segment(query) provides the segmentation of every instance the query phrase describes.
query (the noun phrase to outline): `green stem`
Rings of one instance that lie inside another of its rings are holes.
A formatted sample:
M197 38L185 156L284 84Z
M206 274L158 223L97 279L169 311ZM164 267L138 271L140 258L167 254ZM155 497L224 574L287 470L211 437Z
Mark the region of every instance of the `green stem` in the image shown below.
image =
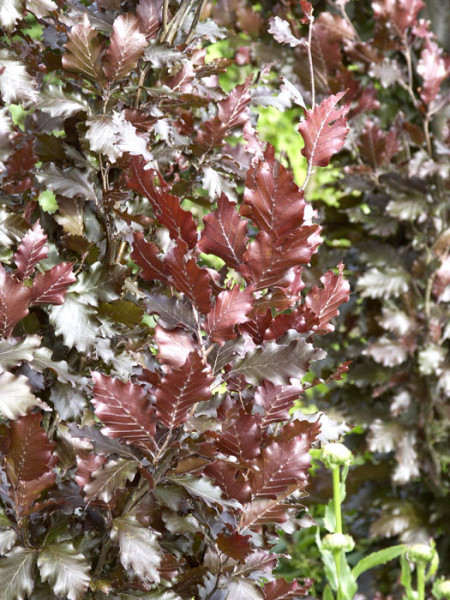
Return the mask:
M336 524L335 533L339 533L342 534L342 522L341 507L340 484L340 466L336 466L332 468L333 491L334 505L334 511Z
M418 600L425 600L425 564L421 563L417 563L417 582Z

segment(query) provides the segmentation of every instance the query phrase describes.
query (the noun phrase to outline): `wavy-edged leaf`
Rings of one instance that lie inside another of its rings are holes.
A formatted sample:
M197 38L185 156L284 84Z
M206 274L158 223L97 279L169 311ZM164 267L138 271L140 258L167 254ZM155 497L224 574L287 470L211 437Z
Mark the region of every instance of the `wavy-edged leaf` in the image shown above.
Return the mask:
M234 339L237 334L235 330L236 325L246 322L252 309L252 289L248 287L243 290L241 290L239 285L235 285L232 289L226 290L222 292L217 296L215 304L212 310L208 313L205 324L205 328L209 336L210 341L222 345L228 340Z
M142 580L148 583L154 582L158 583L160 580L159 568L162 560L162 552L158 542L158 536L156 532L148 527L142 527L133 515L114 519L113 523L112 538L118 542L120 550L120 560L125 569L131 568L136 575Z
M27 377L23 375L17 375L6 371L0 374L0 414L7 418L13 420L26 415L34 407L42 404L40 400L32 394Z
M17 251L14 255L14 261L17 267L16 278L20 280L24 280L31 276L37 263L48 256L47 236L40 225L38 220L30 231L29 229L22 239Z
M323 350L315 348L310 344L300 339L292 341L288 344L281 344L271 341L262 346L248 352L245 357L234 366L233 373L244 375L247 381L253 385L260 385L265 379L277 385L289 385L292 379L300 379L307 373L311 362L322 358L326 355Z
M348 301L350 294L350 286L343 276L344 266L342 262L338 266L338 273L336 276L331 270L325 273L320 279L323 285L322 289L315 285L308 293L305 300L305 305L313 314L318 321L318 325L312 324L313 330L327 333L334 330L334 326L330 324L330 320L339 314L339 310L340 305Z
M135 460L128 460L121 458L115 460L111 460L105 464L102 468L92 473L92 481L86 485L84 489L86 497L89 501L95 498L99 498L105 502L109 502L117 490L124 488L127 481L133 479L137 470L138 464Z
M275 385L270 381L264 381L262 385L255 390L255 403L259 405L264 409L264 413L261 419L261 426L264 427L270 424L283 421L289 419L289 411L292 407L294 403L302 393L302 389L300 385Z
M67 292L67 288L77 280L73 272L73 263L67 262L62 262L44 273L40 273L34 278L31 290L31 305L48 304L59 305L63 304Z
M45 546L39 553L37 562L42 582L48 581L55 595L63 597L68 600L83 600L89 585L90 579L89 573L90 567L83 554L77 552L71 542L62 542Z
M152 206L156 217L161 224L167 228L172 239L177 240L181 238L191 250L196 244L197 240L197 228L191 212L182 209L179 198L169 193L168 187L160 173L149 169L145 169L145 161L140 157L133 157L131 160L133 176L128 179L128 186L132 189L145 196L150 202ZM159 179L159 188L155 183L155 178Z
M92 403L95 407L95 414L106 426L101 430L104 435L114 438L119 438L127 443L153 449L155 445L153 437L156 429L156 416L143 388L130 382L124 383L117 379L95 372L91 374L95 383L94 388L94 396Z
M142 232L137 232L134 234L133 249L131 257L142 269L140 274L143 279L150 281L157 279L168 285L170 285L169 273L163 261L158 258L159 248L154 244L145 240Z
M262 449L261 455L254 462L254 468L248 475L254 498L270 498L275 499L281 494L285 493L292 484L298 489L303 489L306 485L310 463L309 451L311 447L311 439L309 435L305 434L288 441L274 442Z
M302 120L298 128L305 142L305 145L301 152L307 159L311 166L328 166L332 156L341 150L344 145L348 131L346 119L346 115L349 109L349 104L336 110L336 105L346 92L339 92L338 94L329 96L323 100L321 104L310 110L305 112L305 116Z
M28 309L30 302L31 292L29 288L25 287L19 282L14 279L7 273L2 264L0 264L0 337L9 337L17 323L25 317L29 313Z
M223 193L217 201L217 210L207 215L203 219L205 226L198 244L199 248L202 252L213 254L223 259L229 268L238 269L246 249L247 235L247 220L240 218L236 210L236 205L229 201Z
M34 569L36 558L34 549L19 546L14 548L0 560L0 587L2 594L4 600L25 600L33 590L35 582Z
M158 416L164 425L172 429L182 424L187 418L192 407L199 402L208 400L211 396L210 389L212 378L199 355L195 352L191 352L182 368L169 368L156 393L156 406Z
M100 42L97 31L91 26L87 12L85 12L80 23L72 27L71 31L68 35L69 40L66 44L67 53L62 56L62 64L64 69L85 75L90 79L101 82L103 81L103 74L101 68L101 61L103 52L103 48Z
M147 43L145 36L141 32L139 26L139 20L131 13L118 15L113 24L113 32L108 49L104 57L103 64L103 69L106 77L109 82L113 82L119 79L126 77L132 70L136 69L138 60L142 57Z
M264 600L296 600L300 597L306 596L313 582L308 580L302 585L295 581L289 582L282 578L280 578L265 584L263 589L264 593Z
M211 305L211 289L210 276L207 270L198 267L196 260L192 257L188 258L186 244L180 239L176 246L170 250L165 259L165 265L169 270L172 277L172 283L175 288L186 296L194 305L201 314L206 314L210 311Z

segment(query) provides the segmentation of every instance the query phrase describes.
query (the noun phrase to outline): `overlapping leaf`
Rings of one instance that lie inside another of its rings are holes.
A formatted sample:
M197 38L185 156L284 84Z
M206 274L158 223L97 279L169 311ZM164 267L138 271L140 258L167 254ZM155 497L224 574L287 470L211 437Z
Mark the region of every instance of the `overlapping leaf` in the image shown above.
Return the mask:
M153 449L155 444L153 437L155 433L156 423L155 414L143 388L132 383L124 383L117 379L93 372L92 376L95 382L93 403L97 417L106 425L102 431L105 435L115 438L119 438L127 443Z
M349 109L348 104L338 109L335 107L339 101L345 94L345 92L339 92L338 94L329 96L323 100L321 104L310 110L305 112L305 116L298 128L305 142L305 146L302 150L302 154L306 157L309 163L314 166L328 166L332 156L341 150L344 145L348 130L346 122L346 115Z
M175 428L184 422L193 406L199 402L208 400L210 396L210 386L212 379L200 356L195 352L191 352L182 368L169 368L156 393L156 405L158 416L163 424L171 429Z

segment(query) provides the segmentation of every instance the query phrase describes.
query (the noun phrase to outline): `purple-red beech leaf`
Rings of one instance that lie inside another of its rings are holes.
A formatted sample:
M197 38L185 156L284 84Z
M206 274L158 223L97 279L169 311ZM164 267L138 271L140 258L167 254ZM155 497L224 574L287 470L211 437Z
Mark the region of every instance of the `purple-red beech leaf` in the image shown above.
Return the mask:
M346 92L344 91L337 94L326 97L321 104L312 109L305 112L305 116L302 120L298 128L304 140L305 145L301 152L307 159L311 166L328 166L332 156L341 150L344 145L348 131L346 116L350 106L348 104L336 110L336 105Z
M212 378L202 359L196 352L191 352L184 365L179 368L169 368L156 393L156 405L158 417L165 426L172 429L185 422L192 407L199 402L208 400L211 396L210 389Z
M58 264L48 271L44 273L40 273L34 278L31 290L31 305L48 304L59 305L64 303L64 299L66 295L68 287L77 280L73 273L73 263L68 262Z
M228 267L238 270L245 252L247 239L246 235L247 231L247 221L240 218L236 210L236 205L229 201L223 193L222 196L218 199L216 211L205 216L204 219L205 226L198 244L199 249L203 252L213 254L223 259Z
M302 393L302 389L300 385L275 385L269 381L264 381L262 385L255 390L255 402L265 410L261 420L261 427L265 427L271 423L275 423L287 420L289 417L289 411L292 407L295 400L297 400Z
M325 333L334 331L334 326L330 324L330 320L334 317L338 315L341 304L347 302L350 296L350 288L349 284L343 277L344 266L341 262L338 266L338 273L336 276L331 270L325 273L320 279L323 285L322 289L315 285L308 293L305 300L306 307L312 314L314 318L311 322L311 329Z
M65 46L68 52L62 56L62 65L64 69L82 74L93 80L103 81L103 74L101 68L101 63L103 51L103 47L100 42L97 31L91 26L87 12L85 12L80 23L72 27L71 31L68 35L68 41Z
M48 254L47 237L38 220L30 231L29 229L22 239L17 251L14 255L14 261L17 267L16 276L17 280L24 280L31 276L34 270L35 265L40 261L46 258Z
M303 194L295 183L292 174L275 159L275 149L269 144L263 158L252 168L248 171L241 212L245 217L249 217L259 229L272 234L278 238L283 238L303 224L306 204Z
M139 20L142 33L144 33L147 39L153 39L158 33L162 20L162 10L163 0L140 0L136 8L136 12Z
M246 288L242 291L239 285L235 284L233 288L222 292L217 296L215 304L212 310L208 313L205 324L205 329L209 336L211 342L215 342L222 345L228 340L234 339L238 333L235 330L235 326L248 320L252 307L252 288Z
M0 264L0 337L9 337L14 329L15 325L27 315L31 297L31 292L30 288L24 287L21 282L16 281L7 273L2 264Z
M128 178L127 182L129 187L147 198L150 202L152 206L156 217L161 224L167 228L172 239L177 240L181 238L187 245L189 249L194 248L197 242L197 228L193 218L192 213L181 208L179 198L169 193L167 185L161 175L153 170L145 170L145 161L140 157L131 157L132 171L132 176ZM159 181L159 187L155 185L155 176Z
M202 146L210 148L221 145L225 137L230 133L233 128L244 126L249 119L247 108L251 100L250 88L251 80L251 76L243 83L238 85L229 93L227 98L218 104L217 116L203 124L203 126L197 139Z
M106 78L109 82L113 82L126 76L137 67L137 62L142 56L147 43L145 35L140 32L139 21L131 12L117 17L113 24L113 35L111 36L110 45L104 57L103 68Z
M270 498L275 499L286 491L291 485L295 485L298 489L303 489L306 485L310 460L309 452L311 445L310 435L306 434L289 441L275 442L263 448L260 456L253 461L254 466L249 475L249 479L253 498Z
M184 294L194 305L200 313L206 314L210 311L211 305L211 293L210 276L207 270L198 267L196 260L188 255L188 250L186 244L180 239L177 245L168 252L164 264L169 271L172 277L172 284L179 292Z
M312 580L307 580L302 584L300 584L296 581L289 582L282 578L265 584L263 589L264 595L264 600L296 600L300 597L303 597L307 595L312 583Z
M168 285L170 285L170 280L169 275L163 261L158 258L159 248L154 244L145 240L142 232L136 232L134 235L133 251L132 252L131 257L142 269L140 276L144 279L150 281L155 280L159 280Z
M156 427L156 419L155 412L143 388L130 382L124 383L117 379L95 372L91 374L95 383L94 388L94 397L92 401L97 417L107 426L102 429L104 435L114 438L119 438L129 444L137 445L149 449L154 449L155 444L153 438Z

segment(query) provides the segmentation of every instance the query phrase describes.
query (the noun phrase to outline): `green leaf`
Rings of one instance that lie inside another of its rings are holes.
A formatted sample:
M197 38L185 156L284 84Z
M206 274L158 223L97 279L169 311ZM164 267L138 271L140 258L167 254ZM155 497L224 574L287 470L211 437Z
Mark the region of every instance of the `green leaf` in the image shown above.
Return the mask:
M162 553L157 540L157 534L150 528L146 528L141 526L133 516L116 518L113 522L113 530L111 534L112 539L118 541L120 549L120 560L125 569L131 568L140 579L147 582L160 582L160 575L158 569L161 563L162 557Z
M116 460L111 460L102 468L92 473L92 480L89 484L85 486L84 490L88 499L99 498L105 502L109 502L117 489L123 488L128 480L133 480L137 467L137 461L121 459Z
M70 541L57 544L53 544L45 547L39 554L37 562L42 581L49 581L55 595L59 595L68 600L83 600L90 581L89 572L89 566L83 554L77 552Z
M373 553L361 559L352 570L353 575L356 579L364 572L375 567L386 563L402 555L408 547L403 544L384 549Z
M56 197L52 190L45 190L41 191L38 197L38 201L39 205L43 211L53 215L58 209L58 205L56 201Z
M35 555L34 550L22 547L16 547L0 560L0 588L2 591L2 600L25 600L26 596L32 593L35 581L34 576Z

